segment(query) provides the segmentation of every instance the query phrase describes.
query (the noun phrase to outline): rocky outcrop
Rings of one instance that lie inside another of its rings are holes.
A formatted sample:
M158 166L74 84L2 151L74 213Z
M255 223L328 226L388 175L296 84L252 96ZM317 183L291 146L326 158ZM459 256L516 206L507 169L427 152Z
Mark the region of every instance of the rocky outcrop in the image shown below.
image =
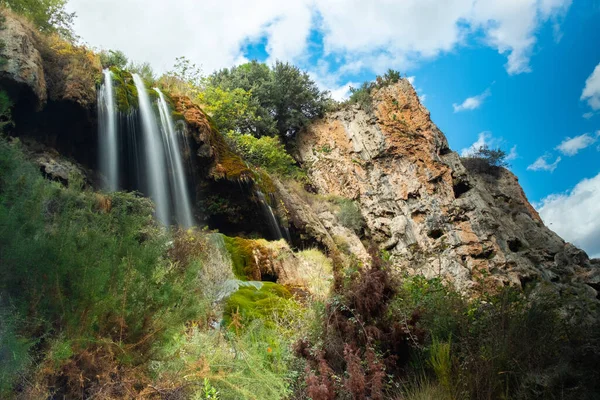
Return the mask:
M65 158L54 149L47 147L40 143L28 138L24 138L21 142L24 152L28 159L35 163L46 178L60 183L66 186L73 184L85 186L90 185L93 181L93 172L84 168L83 166L72 160Z
M6 10L0 9L0 18L4 18L0 23L0 59L0 87L9 90L11 97L26 97L39 109L45 104L47 97L46 84L43 67L42 58L35 44L35 33L28 23L14 17Z
M356 105L329 114L300 135L298 139L299 156L319 192L349 197L358 201L373 240L389 253L396 269L430 276L440 276L452 281L457 288L466 293L493 289L505 285L526 286L529 282L542 280L577 287L591 299L598 295L593 287L599 276L599 262L589 260L584 252L565 242L545 226L537 213L527 200L515 176L506 169L493 174L469 172L463 165L458 155L450 150L445 136L430 119L429 112L420 102L416 92L407 80L401 79L398 83L373 91L373 113L368 113Z

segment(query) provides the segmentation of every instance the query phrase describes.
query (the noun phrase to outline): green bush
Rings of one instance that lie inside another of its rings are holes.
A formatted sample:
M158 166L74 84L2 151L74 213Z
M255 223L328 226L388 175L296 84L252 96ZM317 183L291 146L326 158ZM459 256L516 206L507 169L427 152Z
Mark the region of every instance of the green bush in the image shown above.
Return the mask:
M358 233L363 228L365 224L361 211L359 207L355 202L350 200L344 199L340 204L340 208L337 214L337 218L340 223L344 226Z
M506 160L507 156L506 152L499 148L495 149L490 149L487 145L483 145L472 154L461 158L463 164L469 171L477 173L483 173L494 176L499 176L501 169L509 167L508 163Z
M118 50L110 50L106 51L103 51L99 53L100 60L103 68L107 68L114 67L122 70L126 68L128 64L128 59L126 55L122 51Z
M10 396L14 382L26 372L32 362L32 358L29 353L30 349L35 343L24 337L18 333L19 327L25 323L19 316L7 309L0 308L0 397L5 398ZM0 301L4 299L0 298Z
M350 87L350 97L348 101L349 104L358 104L362 108L369 113L373 112L372 95L373 89L379 89L397 83L401 78L400 72L390 69L382 76L377 76L374 82L365 82L358 88Z
M196 259L185 264L166 258L170 235L154 222L152 202L128 193L114 193L109 196L83 191L76 187L65 188L58 183L43 179L37 168L25 160L18 146L0 140L0 246L2 253L0 260L0 291L3 301L14 305L16 316L31 323L19 327L15 334L30 339L59 335L77 345L72 349L74 353L102 340L116 343L124 348L131 359L144 359L151 356L153 346L170 340L174 332L181 330L185 322L203 313L201 286L197 276L202 264ZM59 346L49 353L62 358L67 348Z
M580 334L579 342L572 340L566 325L559 317L557 310L566 305L565 300L539 290L535 296L528 296L516 289L506 288L494 295L485 295L480 299L468 300L437 279L427 279L417 276L405 279L391 306L390 319L404 323L413 340L415 367L413 376L420 377L425 369L430 369L448 398L492 399L497 398L531 399L536 398L573 398L591 398L598 394L596 384L598 373L588 367L580 366L581 360L573 355L582 343L587 347L597 342L590 333ZM567 390L571 379L578 379L578 385ZM430 360L424 364L418 360Z
M301 177L304 173L297 165L296 161L287 152L284 146L277 137L268 137L268 136L257 138L251 135L245 134L240 134L230 131L226 136L226 138L234 150L239 154L247 161L256 166L266 169L268 172L282 176L297 177Z

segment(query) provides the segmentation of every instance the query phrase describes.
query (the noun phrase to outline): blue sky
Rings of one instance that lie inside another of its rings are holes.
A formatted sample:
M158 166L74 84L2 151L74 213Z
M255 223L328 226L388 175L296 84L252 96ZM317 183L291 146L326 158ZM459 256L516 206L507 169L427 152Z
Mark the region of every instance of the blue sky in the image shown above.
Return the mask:
M322 88L329 89L336 98L343 98L351 85L356 86L392 67L410 78L435 122L446 135L453 149L461 153L475 143L499 147L511 154L511 169L518 177L527 195L549 226L566 239L577 244L593 255L600 256L600 22L600 0L381 0L299 0L284 2L277 0L205 0L179 0L177 9L160 0L70 0L70 6L78 15L76 29L86 43L98 48L120 49L137 61L150 61L158 72L168 70L176 57L183 55L202 66L205 73L252 59L271 62L277 59L292 62L307 70Z

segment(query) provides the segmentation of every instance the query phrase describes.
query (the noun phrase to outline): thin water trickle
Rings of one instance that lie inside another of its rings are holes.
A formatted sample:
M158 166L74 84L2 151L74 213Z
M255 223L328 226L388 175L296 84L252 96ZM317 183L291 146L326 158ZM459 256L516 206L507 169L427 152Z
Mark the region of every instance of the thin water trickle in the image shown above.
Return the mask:
M256 193L259 199L262 209L268 220L270 229L273 236L275 240L279 240L283 238L283 236L278 222L276 218L272 209L268 203L263 193L259 190L257 190Z

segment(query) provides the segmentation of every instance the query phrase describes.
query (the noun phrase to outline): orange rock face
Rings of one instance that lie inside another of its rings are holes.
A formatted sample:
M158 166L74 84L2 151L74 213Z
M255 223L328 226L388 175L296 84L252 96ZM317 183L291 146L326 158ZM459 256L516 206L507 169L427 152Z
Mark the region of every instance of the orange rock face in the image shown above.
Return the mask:
M508 170L495 170L496 174L469 171L464 167L458 154L450 150L446 138L431 120L428 110L420 103L417 93L407 80L401 79L398 83L373 91L373 112L369 113L355 105L327 115L298 136L298 152L312 181L322 194L333 194L354 199L359 203L372 238L392 255L391 260L398 269L431 277L441 276L454 283L457 288L467 293L508 285L520 286L532 280L550 280L571 285L583 276L598 276L598 261L589 261L584 252L567 243L543 225L539 215L527 200L515 176ZM579 289L595 296L595 290L584 284Z

